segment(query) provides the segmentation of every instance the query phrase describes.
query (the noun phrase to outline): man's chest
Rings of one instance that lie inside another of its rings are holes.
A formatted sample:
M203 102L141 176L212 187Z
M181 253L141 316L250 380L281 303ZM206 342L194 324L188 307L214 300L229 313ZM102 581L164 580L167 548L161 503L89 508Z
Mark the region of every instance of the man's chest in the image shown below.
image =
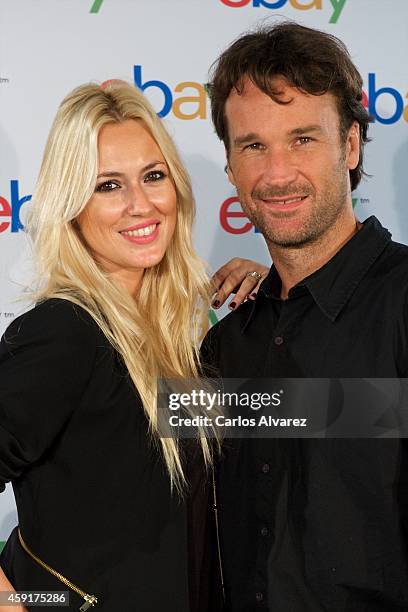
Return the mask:
M360 303L359 308L353 308L353 304L334 320L326 316L311 299L285 301L270 308L259 309L246 327L238 333L221 333L218 339L218 365L222 376L227 377L361 377L396 377L403 376L401 358L396 340L398 331L393 320L383 318L380 308L377 314Z

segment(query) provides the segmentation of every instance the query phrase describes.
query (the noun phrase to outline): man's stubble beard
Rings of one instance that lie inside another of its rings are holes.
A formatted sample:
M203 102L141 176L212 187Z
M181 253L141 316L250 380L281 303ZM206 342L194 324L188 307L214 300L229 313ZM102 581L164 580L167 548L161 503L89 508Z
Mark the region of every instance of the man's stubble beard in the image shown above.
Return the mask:
M251 221L271 246L277 246L285 248L296 248L318 241L329 229L333 227L346 208L349 188L347 176L348 172L345 162L345 156L341 156L336 173L326 180L317 199L316 193L311 185L298 183L289 185L285 188L267 188L260 190L254 190L251 195L252 202L248 205L243 199L239 190L238 195L243 209ZM267 210L268 204L253 206L253 202L269 198L281 198L294 193L306 194L314 200L309 214L305 219L303 226L294 233L290 231L279 231L279 218L284 218L286 213L274 213L274 218L264 214L262 210ZM274 229L274 219L278 220Z

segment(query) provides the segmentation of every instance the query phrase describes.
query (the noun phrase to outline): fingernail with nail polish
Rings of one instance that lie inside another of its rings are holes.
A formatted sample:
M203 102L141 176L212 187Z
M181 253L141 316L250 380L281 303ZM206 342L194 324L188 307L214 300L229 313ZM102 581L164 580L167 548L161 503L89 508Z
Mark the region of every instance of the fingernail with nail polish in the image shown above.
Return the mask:
M214 308L218 308L220 306L220 302L219 300L215 300L212 304L213 309Z
M233 310L234 308L235 310L236 304L235 302L231 302L229 305L229 308Z

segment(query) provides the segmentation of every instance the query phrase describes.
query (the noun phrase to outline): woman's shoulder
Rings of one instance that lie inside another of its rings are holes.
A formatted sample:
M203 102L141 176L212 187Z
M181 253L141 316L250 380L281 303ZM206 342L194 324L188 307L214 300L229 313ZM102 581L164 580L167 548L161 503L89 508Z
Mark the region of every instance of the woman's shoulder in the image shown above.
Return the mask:
M21 340L25 341L52 338L59 342L65 341L70 344L93 339L100 334L100 329L90 314L80 306L67 299L52 298L42 301L26 312L14 319L5 332L2 340L8 344L19 344Z

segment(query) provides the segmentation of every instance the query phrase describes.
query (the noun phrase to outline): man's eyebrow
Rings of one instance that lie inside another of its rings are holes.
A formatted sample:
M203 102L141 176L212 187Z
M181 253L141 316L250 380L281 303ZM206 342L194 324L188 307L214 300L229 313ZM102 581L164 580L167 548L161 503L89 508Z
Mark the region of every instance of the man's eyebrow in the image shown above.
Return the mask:
M297 136L307 133L315 133L322 132L322 127L316 124L312 124L310 125L303 126L296 128L295 128L289 132L289 135L294 136L299 135Z
M248 143L260 140L260 138L259 134L251 132L238 137L234 139L233 144L236 147L238 147Z
M233 142L234 147L239 147L249 143L254 142L261 141L262 139L259 134L254 132L250 132L241 136L236 137ZM298 136L302 135L306 133L321 133L322 129L320 125L316 124L309 124L311 125L301 126L289 131L289 136Z

